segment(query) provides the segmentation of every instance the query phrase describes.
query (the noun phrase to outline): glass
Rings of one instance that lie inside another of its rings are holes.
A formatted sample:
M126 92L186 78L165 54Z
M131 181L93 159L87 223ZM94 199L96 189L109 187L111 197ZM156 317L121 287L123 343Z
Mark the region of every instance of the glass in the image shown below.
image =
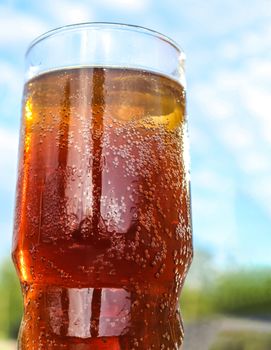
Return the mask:
M12 254L21 284L24 298L24 313L19 336L19 350L56 349L88 350L93 349L117 350L124 349L179 349L183 338L183 329L178 307L179 294L192 258L192 243L186 125L183 53L174 42L159 33L140 27L107 23L87 23L60 28L45 34L33 42L26 54L26 78L23 99L13 250Z

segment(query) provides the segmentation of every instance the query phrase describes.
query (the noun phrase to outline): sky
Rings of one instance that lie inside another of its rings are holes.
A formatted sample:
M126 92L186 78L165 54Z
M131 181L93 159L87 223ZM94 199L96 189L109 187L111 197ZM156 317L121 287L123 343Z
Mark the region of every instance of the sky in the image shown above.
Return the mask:
M91 0L74 1L68 0L22 1L0 0L0 259L10 254L16 177L17 152L20 122L20 107L24 75L24 54L28 45L36 36L61 25L90 21L101 21L118 22L142 25L166 34L179 43L186 53L187 103L190 139L193 230L195 251L208 250L218 266L271 266L271 115L271 0Z

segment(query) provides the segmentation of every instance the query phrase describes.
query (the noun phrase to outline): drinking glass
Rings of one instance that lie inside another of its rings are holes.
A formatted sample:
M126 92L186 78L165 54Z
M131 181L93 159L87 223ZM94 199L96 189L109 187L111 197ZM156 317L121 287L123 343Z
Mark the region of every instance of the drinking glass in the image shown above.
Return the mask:
M131 25L104 23L87 23L63 27L49 32L34 40L26 54L26 76L23 98L15 218L12 255L21 284L24 301L24 314L21 325L18 346L20 350L55 349L88 350L177 349L182 345L183 329L178 306L180 292L192 258L192 243L185 98L184 53L171 39L151 30Z

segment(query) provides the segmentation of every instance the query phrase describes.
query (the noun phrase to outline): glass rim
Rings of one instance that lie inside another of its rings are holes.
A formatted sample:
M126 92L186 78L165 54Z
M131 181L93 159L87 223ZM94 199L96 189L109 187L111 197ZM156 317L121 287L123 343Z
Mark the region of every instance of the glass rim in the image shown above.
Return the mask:
M88 28L92 29L97 28L108 28L113 30L117 30L130 31L136 32L151 36L164 42L172 46L180 55L184 55L184 51L179 44L169 37L157 31L150 29L146 27L132 24L128 24L115 22L84 22L82 23L70 24L52 29L42 34L37 37L31 42L27 48L25 53L25 57L27 57L31 50L39 43L48 38L55 36L64 32L80 31Z

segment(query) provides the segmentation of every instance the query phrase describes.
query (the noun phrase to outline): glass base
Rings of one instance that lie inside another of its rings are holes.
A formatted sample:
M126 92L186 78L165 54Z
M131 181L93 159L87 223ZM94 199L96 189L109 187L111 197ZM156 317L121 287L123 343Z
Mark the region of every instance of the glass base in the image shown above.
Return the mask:
M29 285L24 287L25 311L21 326L18 346L19 350L102 350L142 350L167 349L172 350L180 348L183 338L182 324L178 310L172 310L169 301L165 302L166 298L155 294L144 295L118 288L68 288L53 286Z

